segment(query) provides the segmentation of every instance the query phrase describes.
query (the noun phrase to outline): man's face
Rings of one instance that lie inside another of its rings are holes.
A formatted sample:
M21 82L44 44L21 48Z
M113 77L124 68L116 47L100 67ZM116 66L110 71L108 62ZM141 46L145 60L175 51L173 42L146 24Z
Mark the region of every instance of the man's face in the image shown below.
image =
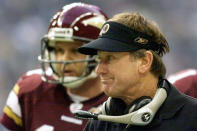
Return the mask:
M96 69L97 74L100 76L104 91L108 96L115 97L120 97L118 98L124 97L124 95L128 94L128 90L131 91L132 89L132 93L136 93L137 89L136 88L130 89L133 87L135 87L139 80L139 76L138 69L139 62L138 59L133 59L135 58L131 57L130 53L126 52L108 52L98 51L98 57L99 63Z
M56 60L59 61L63 61L78 60L85 59L86 57L86 55L80 54L77 50L78 47L82 46L83 43L81 42L56 42L55 50ZM67 64L64 71L64 76L77 76L79 77L83 73L85 66L85 62L81 62L79 63L75 63ZM58 74L61 78L63 74L62 75L63 64L57 64L57 68Z

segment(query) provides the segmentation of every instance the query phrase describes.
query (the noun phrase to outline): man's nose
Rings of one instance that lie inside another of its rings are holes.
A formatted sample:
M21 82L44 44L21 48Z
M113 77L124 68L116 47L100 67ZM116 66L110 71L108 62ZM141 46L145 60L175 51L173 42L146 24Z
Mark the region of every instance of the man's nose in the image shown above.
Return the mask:
M107 64L103 62L101 62L97 65L96 69L96 73L99 75L104 74L107 72Z
M62 58L64 60L72 60L72 55L69 51L65 51Z

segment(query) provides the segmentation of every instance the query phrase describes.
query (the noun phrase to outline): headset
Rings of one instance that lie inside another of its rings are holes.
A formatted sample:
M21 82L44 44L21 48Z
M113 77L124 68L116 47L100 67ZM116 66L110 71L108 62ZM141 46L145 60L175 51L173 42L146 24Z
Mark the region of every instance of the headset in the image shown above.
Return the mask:
M80 119L89 119L105 121L112 122L127 124L132 125L144 126L150 123L153 119L156 113L167 97L168 89L169 91L169 86L166 79L161 79L158 83L158 88L152 100L151 99L151 98L147 96L143 96L139 98L133 102L128 106L120 99L114 98L109 97L107 101L106 102L105 101L101 110L101 114L97 114L88 112L87 111L79 110L75 113L74 112L75 117L79 118Z

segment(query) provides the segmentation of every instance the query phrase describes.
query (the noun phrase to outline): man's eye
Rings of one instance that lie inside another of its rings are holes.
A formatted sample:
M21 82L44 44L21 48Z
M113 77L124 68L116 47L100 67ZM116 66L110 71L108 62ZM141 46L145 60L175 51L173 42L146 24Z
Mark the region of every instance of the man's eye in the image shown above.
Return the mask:
M115 58L112 56L107 56L107 57L106 61L109 62Z
M103 58L100 58L99 56L95 58L96 62L100 63L101 61L105 63L109 63L115 59L115 57L113 56L107 56Z
M101 60L99 56L98 55L95 59L96 62L100 63Z

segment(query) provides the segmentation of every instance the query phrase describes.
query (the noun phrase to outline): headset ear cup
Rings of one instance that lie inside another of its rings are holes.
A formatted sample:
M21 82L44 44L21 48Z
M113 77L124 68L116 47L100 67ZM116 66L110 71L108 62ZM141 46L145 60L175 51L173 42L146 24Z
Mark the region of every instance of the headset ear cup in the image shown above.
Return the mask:
M127 106L124 102L123 100L116 98L109 97L103 104L102 107L101 111L103 115L109 115L116 116L130 113L139 109L147 104L152 101L151 97L147 96L143 96L137 99L129 105Z
M128 106L124 112L125 114L133 112L141 108L151 102L152 98L148 96L143 96L137 99L129 105Z
M110 96L106 102L104 102L102 109L102 114L109 115L117 116L119 115L123 115L124 113L124 111L126 107L126 105L123 100L116 98L112 98Z
M147 98L143 98L143 99L138 102L140 103L137 103L135 110L137 110L151 102L152 98L151 100L151 97L145 97Z

